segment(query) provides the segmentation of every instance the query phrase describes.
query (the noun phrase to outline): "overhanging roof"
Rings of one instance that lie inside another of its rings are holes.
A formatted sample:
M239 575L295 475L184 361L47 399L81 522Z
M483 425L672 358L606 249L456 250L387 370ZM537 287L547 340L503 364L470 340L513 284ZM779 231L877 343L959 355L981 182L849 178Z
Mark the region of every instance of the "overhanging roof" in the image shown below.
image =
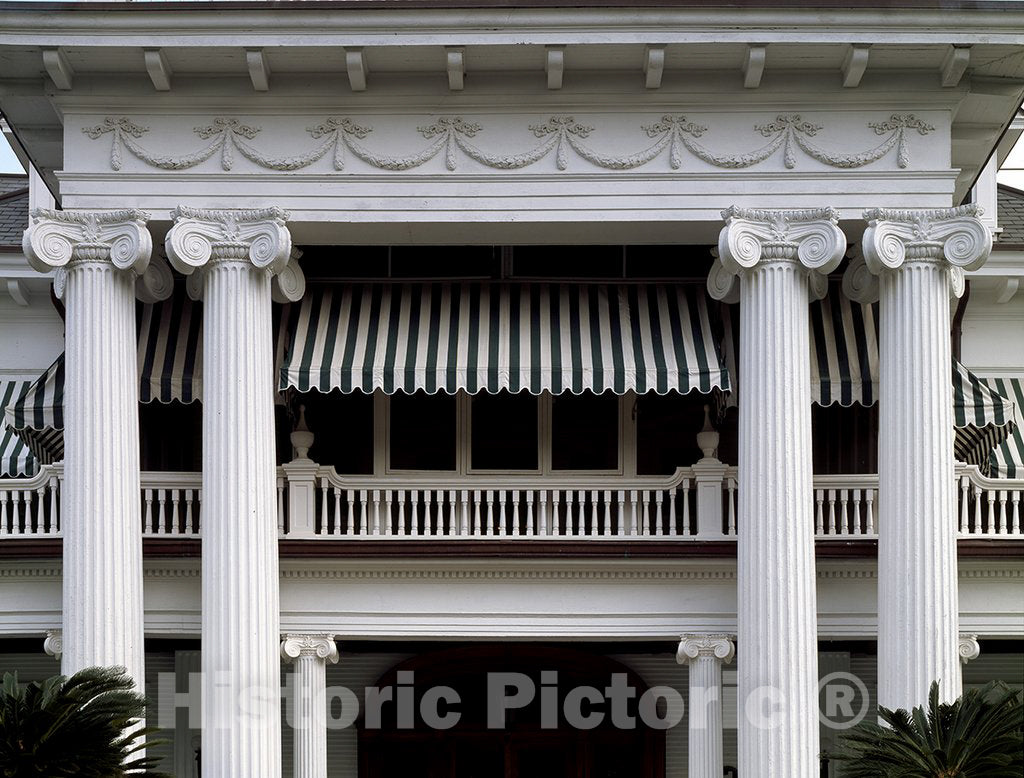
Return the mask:
M953 166L962 169L954 199L962 199L1020 103L1024 81L1024 2L934 0L749 3L740 1L710 6L698 0L646 0L642 6L596 0L506 2L502 0L291 0L287 2L64 3L0 1L0 107L23 146L56 192L54 172L63 165L62 100L85 95L126 94L133 89L150 96L162 76L175 91L205 84L207 89L253 93L253 55L273 78L265 105L276 99L272 82L318 84L347 99L354 52L371 79L368 94L378 98L390 78L444 77L451 46L461 50L469 90L490 76L517 79L541 97L548 93L544 74L550 47L564 47L564 69L586 93L594 94L604 80L635 73L639 93L651 46L662 48L664 73L734 76L737 100L752 99L743 74L752 46L766 46L765 81L778 75L826 77L852 99L857 88L843 89L853 48L868 49L862 89L909 77L947 95L955 117L952 133Z

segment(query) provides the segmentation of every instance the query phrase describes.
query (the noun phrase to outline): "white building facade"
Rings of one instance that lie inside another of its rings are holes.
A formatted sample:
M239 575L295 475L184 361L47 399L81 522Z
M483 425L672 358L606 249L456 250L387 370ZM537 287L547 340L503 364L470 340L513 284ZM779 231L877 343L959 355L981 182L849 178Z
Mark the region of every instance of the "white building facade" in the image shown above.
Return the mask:
M675 0L642 6L349 2L0 4L0 109L34 182L13 180L0 202L36 199L21 244L0 252L0 399L4 400L0 532L0 667L45 676L96 665L124 665L155 701L154 718L170 737L163 764L177 776L549 775L554 776L838 776L828 756L849 719L922 703L933 680L946 700L989 678L1020 684L1024 637L1024 391L1022 251L1000 224L993 170L1022 129L1014 120L1024 92L1024 5L1017 2L716 8ZM538 694L557 685L554 724L503 694L512 718L494 728L477 697L487 672L511 673ZM431 688L459 693L463 720L449 729L428 726ZM619 675L636 698L622 709L640 725L619 727L610 696ZM843 681L856 705L838 706L828 684ZM570 726L594 706L606 712L600 724ZM572 688L604 690L589 708ZM387 688L391 701L373 703L366 687ZM401 718L404 688L418 716Z

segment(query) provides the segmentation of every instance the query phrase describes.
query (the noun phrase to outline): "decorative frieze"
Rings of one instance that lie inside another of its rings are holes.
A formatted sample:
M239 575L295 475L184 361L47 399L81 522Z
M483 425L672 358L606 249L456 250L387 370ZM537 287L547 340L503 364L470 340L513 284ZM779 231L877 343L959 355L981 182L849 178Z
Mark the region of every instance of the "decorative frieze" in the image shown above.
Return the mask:
M448 171L457 171L462 156L495 170L515 170L529 167L554 154L558 171L566 171L573 155L597 167L610 170L634 170L666 155L670 170L682 169L687 155L724 170L754 167L781 152L785 169L795 169L800 154L833 168L848 169L864 167L895 152L897 166L904 170L910 163L908 138L912 135L928 135L936 129L912 114L895 113L883 121L866 123L868 128L882 140L875 146L851 153L829 150L813 142L825 126L804 119L800 114L781 114L751 128L763 141L743 152L717 152L696 139L715 136L715 131L682 115L665 114L658 120L638 127L648 141L634 152L603 154L585 142L596 129L567 115L554 115L544 122L526 126L538 143L515 153L488 151L476 144L485 127L460 116L444 116L414 129L428 144L396 155L372 149L366 140L374 130L347 117L330 117L305 129L316 145L287 156L272 156L254 144L263 128L232 117L215 117L210 124L193 127L194 133L205 145L181 156L149 149L139 141L150 129L126 117L107 116L101 124L82 129L92 139L111 136L110 166L115 170L123 168L125 151L154 168L185 171L218 156L222 170L233 170L237 155L264 169L295 172L328 157L335 172L345 171L348 154L379 170L402 171L418 168L442 154ZM297 137L293 145L299 150L306 144Z

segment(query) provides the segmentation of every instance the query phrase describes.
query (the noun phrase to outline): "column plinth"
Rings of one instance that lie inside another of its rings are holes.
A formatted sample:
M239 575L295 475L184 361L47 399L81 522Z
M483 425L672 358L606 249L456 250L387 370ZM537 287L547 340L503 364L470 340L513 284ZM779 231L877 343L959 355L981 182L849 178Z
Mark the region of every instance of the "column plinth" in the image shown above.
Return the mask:
M735 651L731 637L723 634L683 635L677 651L677 662L689 665L689 706L688 775L692 778L717 778L724 773L722 699L722 665L732 662Z
M203 768L222 778L272 777L281 775L279 629L279 584L277 539L273 354L271 326L271 279L287 265L291 248L285 213L277 209L245 211L207 211L181 207L172 212L174 223L165 240L169 258L177 270L190 274L201 267L204 314L202 600Z
M950 327L950 293L960 272L980 268L991 249L991 235L978 218L974 205L960 208L934 211L868 211L862 250L867 270L878 276L877 292L880 305L880 332L878 570L879 633L878 642L879 669L878 702L887 708L909 708L926 703L931 682L939 681L942 702L955 700L961 689L958 647L958 591Z
M145 225L149 215L136 211L90 213L35 210L22 244L31 265L42 272L58 269L64 279L65 325L65 459L62 501L63 565L62 674L69 675L89 666L124 666L141 691L144 681L141 517L135 303L135 282L149 264L153 242Z
M336 663L340 657L332 634L286 634L281 645L281 655L295 665L293 711L295 732L293 762L293 778L327 778L326 662Z
M817 633L812 492L809 351L809 305L811 289L823 293L822 277L841 262L846 244L835 210L776 212L732 208L722 214L727 223L719 238L719 263L709 279L709 292L719 300L733 296L735 282L726 283L729 274L738 276L741 326L739 372L746 378L739 393L738 600L739 772L744 775L784 775L790 778L818 777Z

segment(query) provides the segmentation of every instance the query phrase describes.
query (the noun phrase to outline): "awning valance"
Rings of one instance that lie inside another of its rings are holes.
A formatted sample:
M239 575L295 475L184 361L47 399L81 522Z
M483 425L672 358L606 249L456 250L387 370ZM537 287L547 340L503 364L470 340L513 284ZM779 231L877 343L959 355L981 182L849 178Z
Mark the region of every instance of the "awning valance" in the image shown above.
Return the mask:
M730 387L702 288L675 285L424 283L420 284L351 284L313 289L289 313L288 331L294 333L281 368L281 384L300 390L384 392L553 392L709 392Z
M184 295L175 295L165 301L150 305L141 305L138 316L138 333L139 401L145 403L156 401L164 403L175 401L190 403L201 398L202 368L202 303L193 301Z
M9 427L4 419L0 416L0 477L33 476L38 468L38 464L27 444ZM32 380L0 380L0 408L4 408L23 394L31 384Z

